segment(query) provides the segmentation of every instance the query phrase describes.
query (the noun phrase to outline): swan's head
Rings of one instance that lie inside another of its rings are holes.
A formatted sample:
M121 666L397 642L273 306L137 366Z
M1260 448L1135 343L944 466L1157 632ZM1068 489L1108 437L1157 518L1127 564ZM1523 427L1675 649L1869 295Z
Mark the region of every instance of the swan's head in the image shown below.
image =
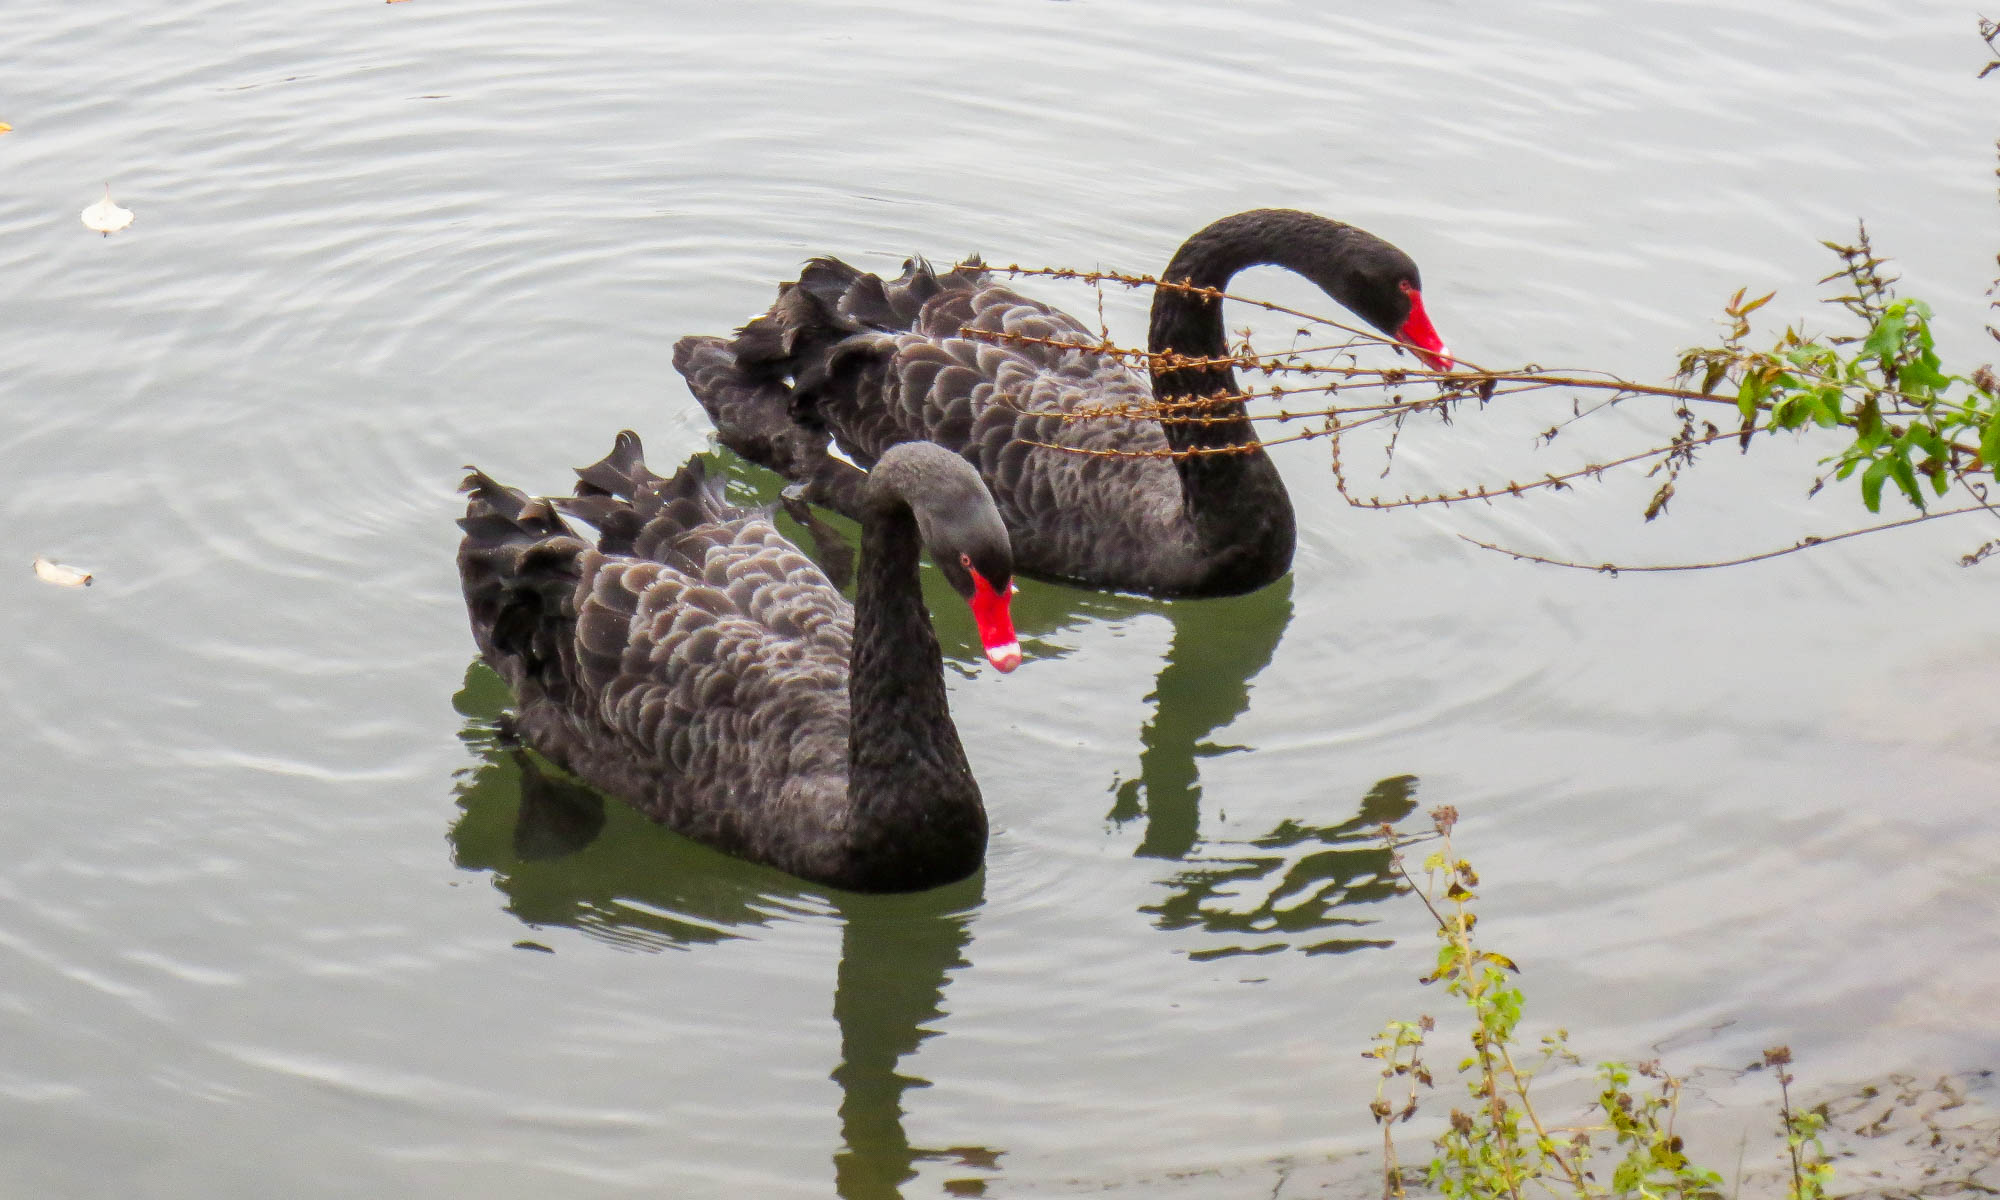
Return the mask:
M1415 354L1429 369L1449 372L1455 363L1424 307L1419 269L1408 255L1389 243L1352 227L1343 227L1340 249L1325 258L1326 269L1308 273L1321 288L1365 321Z
M976 497L968 497L968 503L935 519L924 531L925 540L940 571L971 608L986 659L1000 672L1011 672L1023 660L1011 617L1011 601L1014 590L1011 542L983 483L974 474L970 480L978 489Z
M970 606L987 659L998 671L1009 672L1021 663L1021 652L1011 619L1013 561L1009 536L988 490L973 467L956 454L928 442L912 442L891 447L869 473L869 488L883 487L897 492L915 517L923 543L945 578Z
M955 571L940 559L941 569L967 599L974 616L985 655L994 668L1004 673L1014 670L1022 660L1018 639L1011 621L1011 598L1016 589L1011 578L1011 564L990 563L983 567L970 552L961 552ZM960 575L968 579L970 591L958 585Z

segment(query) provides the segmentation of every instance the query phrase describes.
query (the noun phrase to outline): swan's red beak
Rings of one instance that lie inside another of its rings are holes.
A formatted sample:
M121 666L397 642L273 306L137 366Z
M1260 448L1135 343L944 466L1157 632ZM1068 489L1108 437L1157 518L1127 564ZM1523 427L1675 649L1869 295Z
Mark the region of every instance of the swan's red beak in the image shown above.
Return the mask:
M1418 357L1433 371L1450 371L1455 364L1447 348L1433 326L1423 304L1419 290L1406 279L1400 285L1410 304L1409 317L1393 335L1400 341L1413 348Z
M1021 664L1022 658L1018 641L1012 624L1010 608L1013 588L1010 583L1005 591L996 590L977 570L971 570L974 592L970 604L987 660L1000 672L1010 672Z

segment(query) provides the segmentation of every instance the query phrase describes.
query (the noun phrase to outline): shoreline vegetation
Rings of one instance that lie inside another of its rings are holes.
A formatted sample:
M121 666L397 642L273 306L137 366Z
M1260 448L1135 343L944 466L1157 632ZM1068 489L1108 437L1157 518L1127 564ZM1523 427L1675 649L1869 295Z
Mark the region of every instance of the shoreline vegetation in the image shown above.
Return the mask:
M1479 872L1453 846L1457 809L1445 805L1430 811L1431 830L1411 836L1384 824L1378 832L1408 893L1421 902L1437 926L1436 967L1419 982L1440 985L1465 1024L1466 1049L1450 1051L1434 1016L1389 1021L1365 1056L1379 1061L1381 1080L1369 1109L1383 1133L1377 1193L1385 1200L1440 1194L1453 1200L1641 1200L1767 1197L1802 1199L2000 1196L2000 1078L1990 1066L1962 1067L1933 1075L1902 1071L1843 1088L1799 1086L1789 1047L1774 1047L1743 1069L1697 1066L1672 1075L1660 1060L1587 1064L1571 1049L1566 1028L1540 1034L1538 1047L1523 1041L1527 1002L1516 963L1477 936ZM1463 1055L1439 1074L1464 1086L1464 1098L1431 1137L1429 1160L1413 1165L1400 1160L1394 1130L1420 1114L1437 1093L1427 1056ZM1719 1072L1733 1081L1768 1071L1776 1084L1776 1104L1689 1104L1704 1094L1694 1080ZM1403 849L1428 843L1419 879L1404 862Z
M2000 1194L2000 1070L1979 1068L1919 1074L1890 1073L1864 1081L1803 1092L1802 1103L1827 1115L1821 1138L1835 1174L1827 1195L1834 1200L1978 1200ZM1120 1178L1062 1180L1036 1194L1124 1196L1185 1200L1222 1195L1291 1200L1375 1200L1383 1193L1378 1151L1356 1150L1328 1156L1301 1156L1228 1166L1171 1168ZM1730 1200L1755 1200L1787 1194L1791 1169L1772 1109L1755 1104L1725 1105L1690 1099L1682 1113L1691 1141L1730 1161L1720 1194ZM1411 1170L1407 1184L1413 1196L1427 1193L1420 1171Z

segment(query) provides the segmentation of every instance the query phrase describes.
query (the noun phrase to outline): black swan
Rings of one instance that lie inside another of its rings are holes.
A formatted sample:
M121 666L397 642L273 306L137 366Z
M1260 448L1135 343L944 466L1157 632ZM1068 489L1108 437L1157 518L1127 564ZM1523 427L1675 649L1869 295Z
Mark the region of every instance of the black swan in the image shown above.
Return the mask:
M1012 558L1005 529L978 475L957 455L922 441L898 446L882 456L860 490L862 551L856 602L851 606L762 513L732 508L707 483L698 457L665 480L646 469L638 437L627 430L604 461L579 470L576 499L536 500L473 469L457 564L479 652L514 690L518 736L557 764L689 837L818 883L859 891L914 891L964 878L982 861L988 827L981 799L947 708L941 653L919 586L920 542L972 607L989 662L1007 672L1021 661L1010 617ZM599 530L596 546L572 531L557 511L574 514Z
M1017 569L1028 576L1167 597L1231 595L1261 588L1288 571L1295 544L1294 514L1279 474L1255 437L1227 365L1155 370L1150 383L1118 358L1091 349L1100 339L1077 321L994 280L976 258L940 275L914 260L890 283L831 258L817 258L732 340L689 336L675 345L674 363L730 448L794 481L808 499L854 516L863 472L899 441L930 440L962 454L984 477L1011 536ZM1449 370L1452 363L1422 304L1418 269L1406 253L1358 228L1302 211L1265 209L1222 218L1187 239L1164 272L1165 280L1220 291L1243 268L1270 263L1294 270L1371 325L1408 346L1432 369ZM1220 299L1161 287L1152 300L1149 349L1199 359L1227 354ZM1060 419L1083 406L1147 406L1155 402L1190 402L1191 421ZM1042 447L1154 453L1155 457L1108 457ZM1170 460L1157 454L1168 449L1205 452ZM859 468L827 452L828 436Z

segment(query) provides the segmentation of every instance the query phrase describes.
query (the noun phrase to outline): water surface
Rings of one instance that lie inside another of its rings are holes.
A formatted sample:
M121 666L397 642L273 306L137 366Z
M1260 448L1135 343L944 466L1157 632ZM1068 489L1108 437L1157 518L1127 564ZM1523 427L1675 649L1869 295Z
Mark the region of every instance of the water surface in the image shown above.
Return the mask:
M1280 454L1304 527L1294 576L1251 598L1167 604L1025 583L1016 607L1030 662L1007 679L976 669L969 618L940 604L952 702L995 827L986 871L961 885L898 900L834 895L723 857L523 773L490 734L505 692L473 659L451 564L460 465L547 490L632 426L661 466L707 448L708 429L668 363L674 337L739 324L811 253L893 270L907 254L1154 271L1194 226L1251 205L1303 206L1367 226L1416 256L1439 328L1471 360L1583 365L1659 379L1736 288L1781 289L1775 319L1803 316L1857 216L1936 309L1947 359L1980 362L1994 242L1992 89L1970 11L1946 3L1421 5L1377 12L1295 3L572 5L427 1L77 6L30 0L9 12L0 145L0 478L6 805L0 835L0 1176L24 1195L822 1195L1303 1194L1311 1171L1374 1146L1362 1049L1382 1021L1440 1007L1418 984L1432 950L1422 909L1393 897L1371 826L1450 802L1484 878L1491 936L1526 967L1532 1007L1584 1051L1730 1069L1789 1041L1809 1080L1994 1062L2000 843L1994 824L1994 571L1954 563L1990 532L1941 524L1726 573L1612 578L1529 568L1469 547L1459 532L1564 555L1658 561L1759 549L1860 521L1858 504L1803 492L1819 447L1714 456L1650 526L1643 478L1528 504L1383 515L1343 507L1321 443ZM1393 489L1461 485L1530 455L1548 413L1505 410L1405 435ZM137 222L106 240L76 220L107 181ZM88 592L37 583L36 553L94 569ZM1704 1103L1751 1104L1765 1084L1707 1071ZM1614 417L1569 453L1609 455L1642 434ZM1310 306L1303 284L1260 270L1241 289ZM1140 336L1144 298L1109 294L1113 332ZM739 495L769 498L771 479L722 456ZM1090 312L1090 292L1048 283L1038 292Z

